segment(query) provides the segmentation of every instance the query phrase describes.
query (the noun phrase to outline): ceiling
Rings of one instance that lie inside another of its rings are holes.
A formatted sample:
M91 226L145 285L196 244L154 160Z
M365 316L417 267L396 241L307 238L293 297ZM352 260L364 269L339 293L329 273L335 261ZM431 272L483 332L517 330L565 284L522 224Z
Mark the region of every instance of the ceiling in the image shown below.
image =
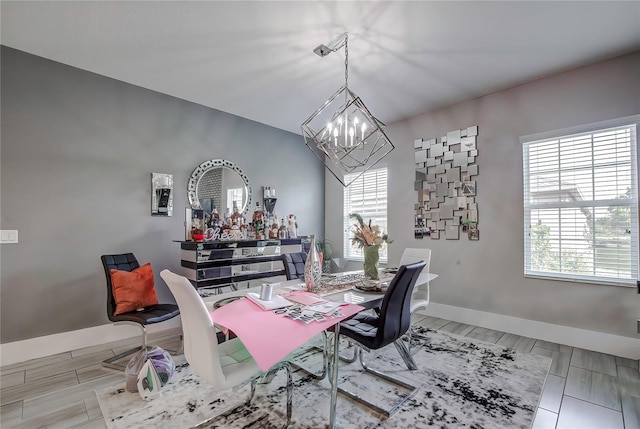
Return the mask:
M1 1L1 41L3 45L300 134L300 124L344 83L344 49L321 59L311 51L320 44L327 44L344 32L349 32L349 85L379 120L389 123L569 69L640 49L640 1L535 1L461 2L455 1L385 2L327 1L198 1L123 2Z

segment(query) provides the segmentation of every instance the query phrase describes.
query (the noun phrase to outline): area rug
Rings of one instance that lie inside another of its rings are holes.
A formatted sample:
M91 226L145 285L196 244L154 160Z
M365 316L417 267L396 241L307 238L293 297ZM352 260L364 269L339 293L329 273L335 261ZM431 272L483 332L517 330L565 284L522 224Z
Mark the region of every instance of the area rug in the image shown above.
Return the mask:
M407 401L390 417L386 418L342 395L338 396L337 421L340 428L471 428L475 429L530 428L551 362L549 358L521 353L495 345L415 326L413 333L412 347L419 370L409 371L393 346L366 354L367 363L374 368L419 387L418 393ZM95 392L109 429L153 427L158 428L185 428L192 427L212 416L224 416L206 427L213 428L275 428L283 426L285 412L285 375L281 370L270 384L259 384L252 404L232 413L224 413L243 402L248 396L249 388L218 392L192 373L188 364L178 362L176 373L162 390L162 396L146 402L136 393L125 392L124 384ZM294 372L293 414L291 428L325 428L329 421L330 388L328 380L316 381L302 370ZM390 408L407 395L408 391L362 372L358 363L347 364L343 362L339 369L340 386L357 393L385 408ZM321 355L308 349L298 350L293 361L306 369L317 371L321 368Z

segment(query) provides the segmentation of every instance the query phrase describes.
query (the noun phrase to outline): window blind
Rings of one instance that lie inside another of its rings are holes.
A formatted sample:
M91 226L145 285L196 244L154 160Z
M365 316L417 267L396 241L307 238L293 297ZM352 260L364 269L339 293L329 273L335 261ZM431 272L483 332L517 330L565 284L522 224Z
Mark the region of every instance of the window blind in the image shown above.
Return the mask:
M634 284L638 278L638 205L636 124L632 124L523 143L525 275L551 277L561 279L592 282Z
M351 245L351 226L355 221L349 218L349 213L359 213L367 223L370 218L372 223L379 225L382 231L387 232L387 168L379 168L381 169L370 170L364 173L348 186L344 188L344 214L343 253L346 258L357 259L364 259L363 251L356 246ZM387 246L382 246L380 250L380 262L386 262L387 258ZM355 174L345 176L346 184L361 173L353 173Z

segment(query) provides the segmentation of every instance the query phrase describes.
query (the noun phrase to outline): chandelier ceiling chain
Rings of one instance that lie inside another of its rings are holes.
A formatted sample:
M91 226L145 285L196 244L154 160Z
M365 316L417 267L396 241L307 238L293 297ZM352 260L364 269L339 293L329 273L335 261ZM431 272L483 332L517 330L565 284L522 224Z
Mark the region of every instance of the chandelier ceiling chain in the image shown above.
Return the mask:
M301 127L305 143L343 185L346 187L395 148L384 132L385 125L372 115L359 97L348 88L348 55L348 33L344 33L335 41L329 45L321 45L313 49L315 53L323 57L343 47L345 48L345 84L303 123ZM344 104L340 103L340 94L344 94Z
M348 33L343 34L345 38L344 40L345 60L345 88L349 89L348 88Z

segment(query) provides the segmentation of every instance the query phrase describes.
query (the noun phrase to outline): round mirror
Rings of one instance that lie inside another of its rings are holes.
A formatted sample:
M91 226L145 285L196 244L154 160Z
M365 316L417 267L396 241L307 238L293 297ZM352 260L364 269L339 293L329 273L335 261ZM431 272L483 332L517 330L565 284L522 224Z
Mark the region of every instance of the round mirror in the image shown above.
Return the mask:
M218 159L202 162L192 173L188 183L188 195L191 208L202 209L208 214L215 208L221 215L228 211L232 213L235 205L240 213L249 209L251 201L251 188L248 177L234 162Z

